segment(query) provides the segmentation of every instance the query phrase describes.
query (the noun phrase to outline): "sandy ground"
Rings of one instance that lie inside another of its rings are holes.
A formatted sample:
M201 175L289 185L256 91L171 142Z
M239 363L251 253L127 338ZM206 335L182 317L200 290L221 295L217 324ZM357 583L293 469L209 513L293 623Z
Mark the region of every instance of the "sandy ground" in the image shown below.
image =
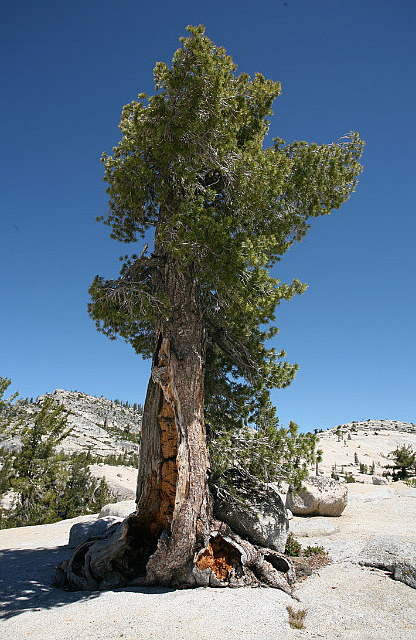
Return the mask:
M308 536L297 536L303 545L323 543L335 561L296 586L297 602L281 592L270 589L199 589L183 591L162 589L128 589L105 592L65 592L51 586L55 565L68 556L67 541L71 525L75 522L94 519L90 516L50 525L0 531L0 603L3 619L0 624L0 640L43 640L45 636L54 640L114 640L119 637L128 640L211 640L217 638L228 640L290 640L319 638L329 640L391 640L396 637L402 640L416 640L416 591L401 583L394 581L383 571L361 567L353 563L359 551L371 536L385 533L405 535L416 541L416 492L398 483L389 486L349 485L349 504L341 518L295 518L290 522L293 530L309 523ZM287 605L306 610L305 630L292 630L288 625Z

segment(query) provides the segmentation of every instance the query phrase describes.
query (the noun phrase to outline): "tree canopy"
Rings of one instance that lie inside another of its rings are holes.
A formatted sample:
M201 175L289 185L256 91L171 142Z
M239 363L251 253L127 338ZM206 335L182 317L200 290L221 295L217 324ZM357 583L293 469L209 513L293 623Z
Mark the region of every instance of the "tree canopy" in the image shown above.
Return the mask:
M275 312L280 302L306 290L296 278L290 285L281 282L269 271L294 242L302 240L310 225L310 220L339 208L355 189L361 169L359 161L364 146L357 133L351 132L335 143L319 145L296 141L288 144L276 137L268 148L264 144L274 101L281 91L280 83L266 79L258 72L253 79L246 73L237 74L237 66L223 48L215 45L200 27L187 27L190 36L181 38L181 47L175 52L171 66L159 61L154 68L155 93L151 97L142 93L123 109L120 125L122 138L111 154L103 154L110 210L99 219L111 228L111 237L125 243L136 243L141 237L152 243L147 232L154 228L154 246L172 255L181 269L190 268L199 288L208 340L205 375L205 402L207 423L241 425L250 421L260 424L270 417L269 389L288 386L294 377L298 366L285 361L285 351L266 347L267 340L276 335ZM114 340L117 335L130 342L137 353L149 358L155 346L155 326L159 317L169 317L170 299L155 284L155 274L162 264L159 250L146 256L146 246L141 255L124 255L119 279L107 279L97 276L92 285L89 312L98 329Z

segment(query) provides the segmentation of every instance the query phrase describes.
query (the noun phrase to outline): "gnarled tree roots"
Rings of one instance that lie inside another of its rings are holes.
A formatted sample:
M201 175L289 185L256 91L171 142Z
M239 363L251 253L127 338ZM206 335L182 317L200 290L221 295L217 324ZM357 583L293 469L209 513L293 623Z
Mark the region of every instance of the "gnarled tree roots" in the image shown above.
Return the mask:
M279 552L254 545L236 535L226 524L212 519L210 530L202 536L198 536L203 545L194 555L193 561L186 564L172 574L169 565L169 556L167 552L170 538L168 532L163 532L156 543L147 540L136 514L132 514L122 523L114 525L103 536L87 540L78 546L69 560L58 566L55 578L55 585L73 590L103 590L129 586L151 586L160 585L178 588L189 588L201 586L222 587L238 587L267 585L293 595L291 586L295 581L295 572L292 562ZM157 576L151 569L154 565L158 566ZM163 578L164 572L168 578Z

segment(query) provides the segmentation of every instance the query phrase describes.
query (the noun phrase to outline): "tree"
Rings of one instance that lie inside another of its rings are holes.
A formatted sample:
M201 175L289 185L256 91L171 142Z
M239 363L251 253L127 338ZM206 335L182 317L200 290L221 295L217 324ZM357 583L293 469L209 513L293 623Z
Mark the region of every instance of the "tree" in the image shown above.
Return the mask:
M0 437L2 441L8 437L13 436L15 432L22 424L22 418L19 414L19 409L18 392L16 392L9 397L5 397L5 393L11 384L11 379L0 377ZM0 449L0 496L8 491L11 486L11 480L13 473L13 452L2 446ZM1 509L0 511L0 522L1 520Z
M410 470L416 470L416 452L412 449L411 445L403 445L397 448L388 455L393 459L394 463L393 465L388 465L387 468L393 468L393 480L397 470L398 474L398 477L405 480L408 476Z
M16 392L8 398L4 397L7 390L11 384L11 379L0 377L0 436L3 438L9 434L10 430L10 426L13 419L16 419L18 413L19 403L15 401L18 399L18 392Z
M82 453L72 455L69 467L67 471L67 478L64 490L57 498L55 508L60 520L67 519L90 513L99 513L105 505L115 500L104 478L99 481L91 475L88 465L88 454Z
M328 146L295 142L288 144L278 137L268 149L263 147L273 100L280 94L280 84L257 74L253 79L246 73L237 74L232 58L205 36L203 27L189 27L170 65L160 62L154 68L155 94L149 97L143 94L123 108L120 125L123 137L111 155L103 154L110 212L99 219L111 228L111 237L126 244L146 239L142 254L124 255L119 278L106 280L98 275L91 286L89 312L99 330L112 339L123 337L141 355L152 358L152 369L144 408L137 490L137 512L126 520L121 537L95 547L89 543L78 550L65 571L67 583L78 588L137 583L190 586L207 582L211 568L210 583L251 583L257 577L275 586L282 583L267 558L276 563L270 550L261 551L241 540L212 516L212 499L208 484L209 461L204 413L211 436L267 421L271 414L269 392L272 387L285 387L293 380L298 366L285 362L285 352L266 347L266 341L278 332L272 324L278 303L306 290L298 280L286 285L270 275L270 269L294 242L301 240L309 228L309 220L341 206L354 190L361 168L359 162L363 144L355 132Z
M54 405L52 398L46 398L41 409L35 416L33 424L28 423L24 425L20 433L22 445L20 451L8 459L10 466L10 484L16 495L17 499L13 509L7 514L6 525L11 526L21 526L39 524L54 521L56 497L59 493L59 488L64 486L65 476L62 472L62 462L54 456L55 447L68 435L69 431L66 427L67 413L62 405Z

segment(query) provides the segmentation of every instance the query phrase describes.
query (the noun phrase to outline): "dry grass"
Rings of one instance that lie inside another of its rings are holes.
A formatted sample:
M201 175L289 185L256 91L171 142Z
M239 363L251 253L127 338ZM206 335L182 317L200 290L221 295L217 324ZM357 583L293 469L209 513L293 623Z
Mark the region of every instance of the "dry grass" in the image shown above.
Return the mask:
M305 560L312 570L316 570L330 563L330 558L328 552L324 551L318 554L314 554L304 558Z
M296 629L304 629L304 622L307 612L306 610L299 610L295 611L291 606L287 606L286 608L288 612L289 616L289 624L291 628Z
M302 550L300 543L292 537L290 540L290 544L289 548L293 554L287 553L287 548L286 553L290 558L294 565L298 582L304 580L307 576L311 575L322 567L330 563L330 557L327 551L323 547L319 546L313 547L309 546Z

